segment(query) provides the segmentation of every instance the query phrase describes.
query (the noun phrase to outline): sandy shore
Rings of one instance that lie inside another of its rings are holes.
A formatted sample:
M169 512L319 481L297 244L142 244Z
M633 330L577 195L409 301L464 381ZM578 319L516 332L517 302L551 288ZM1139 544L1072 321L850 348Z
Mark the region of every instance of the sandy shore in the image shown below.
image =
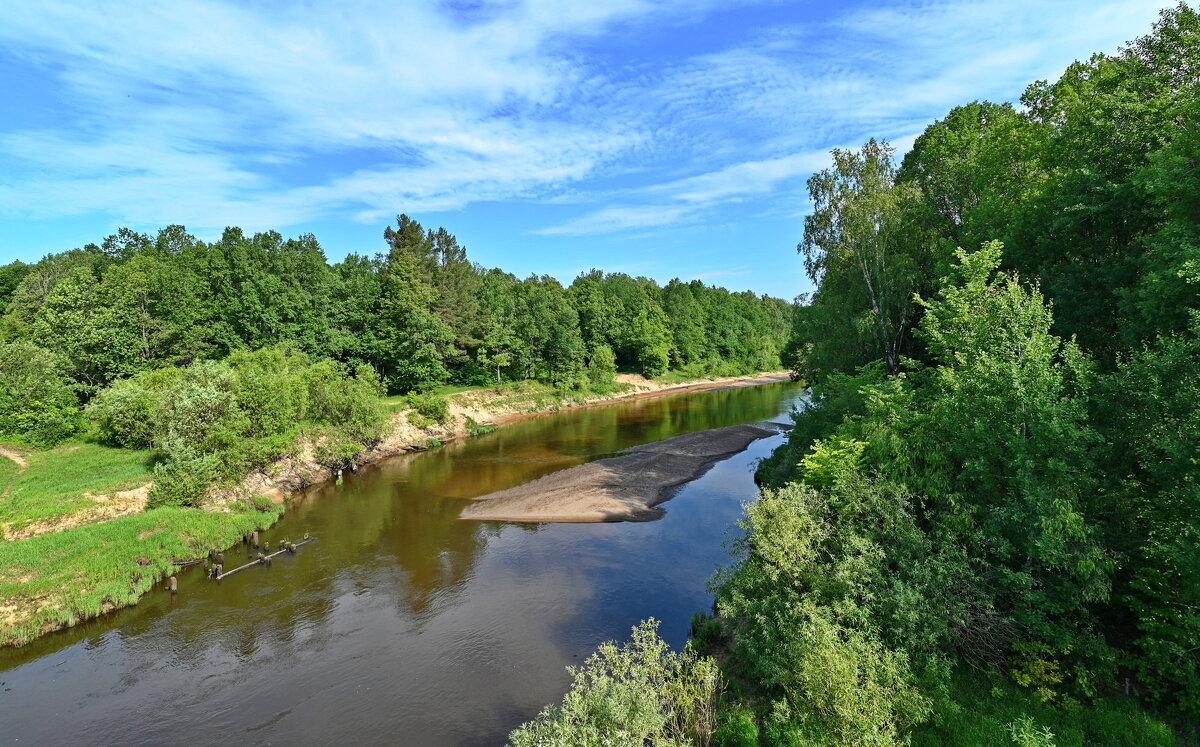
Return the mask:
M755 440L773 435L779 432L748 425L739 425L682 435L629 449L624 455L600 460L553 473L520 486L482 496L462 511L462 519L520 522L582 523L649 520L661 517L665 511L655 506L671 497L674 489L698 477L710 464L745 450Z
M667 384L655 382L636 375L624 374L616 378L630 387L627 391L530 411L527 402L507 403L497 399L503 395L493 390L479 390L450 396L451 420L444 424L434 424L424 429L413 426L408 419L406 410L393 413L390 433L382 442L356 459L355 468L379 462L427 447L432 439L441 442L470 437L467 416L479 423L491 423L502 426L517 421L572 409L603 406L616 403L684 393L746 387L790 381L789 372L765 372L751 375ZM278 461L266 469L250 473L236 486L215 492L213 503L219 505L231 499L248 495L262 495L278 503L284 503L286 495L336 479L336 474L316 461L313 443L301 443L295 454Z

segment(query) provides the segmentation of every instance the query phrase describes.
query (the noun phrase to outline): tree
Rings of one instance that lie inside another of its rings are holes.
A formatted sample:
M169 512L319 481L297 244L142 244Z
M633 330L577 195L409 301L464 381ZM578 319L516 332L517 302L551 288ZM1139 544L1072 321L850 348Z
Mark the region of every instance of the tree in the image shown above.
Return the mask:
M1001 245L991 242L975 253L959 252L960 264L935 299L922 303L926 310L920 332L936 364L913 407L918 414L891 445L894 467L911 488L928 495L930 516L964 547L975 547L975 570L992 608L1012 619L1053 656L1096 653L1098 644L1088 606L1108 597L1110 564L1098 542L1092 517L1096 475L1091 450L1097 438L1087 422L1086 398L1091 366L1076 346L1051 334L1053 316L1037 289L1024 286L1016 275L996 274L1001 261Z
M804 238L797 250L805 256L806 272L820 286L813 302L814 306L836 305L842 315L848 312L861 320L854 336L868 336L890 373L898 373L916 315L912 299L927 277L928 255L909 209L918 194L913 187L897 183L891 145L872 139L858 151L833 150L834 166L812 176L807 184L815 209L805 220ZM840 362L840 367L861 365L862 358Z
M62 359L24 339L9 343L0 343L0 435L25 441L35 446L50 446L60 442L75 432L79 424L80 414L72 382L66 375Z
M452 350L453 332L431 309L432 292L422 277L418 256L401 245L394 245L380 272L380 297L377 323L381 349L382 367L392 392L424 390L445 382L448 374L443 362Z

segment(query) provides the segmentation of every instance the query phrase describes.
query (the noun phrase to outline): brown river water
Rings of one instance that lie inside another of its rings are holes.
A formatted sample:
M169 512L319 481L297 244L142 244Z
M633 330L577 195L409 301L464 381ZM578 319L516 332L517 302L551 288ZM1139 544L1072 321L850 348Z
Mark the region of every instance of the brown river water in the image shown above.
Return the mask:
M468 499L645 443L688 432L745 423L783 420L805 394L797 385L788 383L675 395L519 420L485 436L386 461L297 498L265 538L274 542L310 533L318 542L217 583L207 580L198 566L180 573L178 596L157 589L132 607L14 649L0 649L0 744L307 744L501 745L510 730L562 696L570 681L564 667L581 662L604 640L625 638L638 621L652 616L662 621L661 633L675 647L684 643L692 613L712 607L706 581L728 558L727 546L744 503L754 497L753 464L780 444L781 436L762 439L679 490L658 522L536 525L468 522L456 518ZM226 568L242 562L246 550L240 547L226 551Z

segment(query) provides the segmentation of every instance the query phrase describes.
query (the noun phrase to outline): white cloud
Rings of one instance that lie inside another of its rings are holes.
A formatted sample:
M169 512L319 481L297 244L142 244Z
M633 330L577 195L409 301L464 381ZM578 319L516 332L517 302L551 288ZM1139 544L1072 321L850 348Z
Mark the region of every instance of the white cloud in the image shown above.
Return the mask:
M679 222L696 213L695 209L689 206L673 205L653 205L631 206L626 205L609 207L591 212L558 225L535 230L535 234L553 236L574 236L606 233L635 228L645 228L673 224Z
M640 121L647 138L638 145L642 162L662 164L665 178L682 163L702 165L701 174L663 179L617 198L627 204L634 195L659 204L652 208L623 204L617 215L648 213L689 222L710 220L734 200L759 202L758 214L791 214L805 195L801 179L828 164L829 148L855 147L871 137L889 139L903 155L923 128L955 106L977 99L1014 100L1032 80L1056 76L1072 61L1096 51L1112 52L1135 34L1147 32L1157 14L1155 4L1134 0L1070 0L1050 3L997 0L953 0L949 2L909 2L850 11L825 24L779 24L721 50L679 61L675 66L610 91L622 119ZM641 227L637 221L610 220L614 206L602 203L591 212L538 232L553 234L601 233Z
M567 38L600 33L613 23L648 23L666 14L698 10L693 2L652 3L641 0L486 3L468 17L455 17L435 2L287 6L287 10L192 1L86 4L47 0L34 7L0 4L0 42L12 53L57 78L63 126L50 131L0 133L0 168L10 177L0 191L4 212L34 216L107 210L135 223L185 219L204 227L234 222L287 224L337 210L373 220L400 210L450 210L477 200L502 199L552 189L581 178L639 139L636 127L600 118L577 117L565 105L590 73L577 58L553 52ZM355 152L368 151L371 162L318 177L279 177L271 168Z
M1012 98L1033 78L1054 76L1075 57L1106 49L1150 28L1156 5L1142 0L1062 0L1056 3L985 0L916 1L850 11L822 24L803 24L801 6L782 5L771 27L730 27L727 41L692 46L693 53L630 60L593 58L586 42L653 30L656 25L700 23L709 11L731 9L719 0L486 0L469 10L450 12L444 3L428 1L282 5L170 0L161 3L38 1L0 3L0 56L52 79L52 108L61 123L48 129L0 129L0 213L36 218L104 211L136 225L184 222L200 230L237 222L249 228L289 226L329 215L375 222L398 212L451 211L481 201L528 200L579 204L581 214L533 233L566 236L702 225L731 220L722 206L746 202L749 215L790 215L803 197L803 177L828 163L827 149L882 136L903 145L951 106L977 98Z

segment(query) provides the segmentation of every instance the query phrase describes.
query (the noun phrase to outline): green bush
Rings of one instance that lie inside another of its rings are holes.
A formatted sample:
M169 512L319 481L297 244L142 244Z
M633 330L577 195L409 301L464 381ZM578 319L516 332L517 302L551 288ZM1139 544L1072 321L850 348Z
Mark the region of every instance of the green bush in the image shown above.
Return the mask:
M154 472L154 482L147 501L147 509L163 506L199 506L208 490L220 475L219 460L216 455L191 452L177 452L168 460L156 465Z
M449 401L445 396L430 393L417 395L409 395L410 406L424 419L426 423L444 423L450 418L450 408Z
M691 646L676 654L657 634L658 622L651 619L635 627L630 642L623 644L605 643L579 668L569 668L574 682L561 705L548 707L537 719L518 728L510 736L510 742L518 747L534 746L593 747L616 745L639 747L646 744L673 745L709 745L715 732L716 700L720 682L717 666L711 659L699 656Z
M10 437L36 446L51 446L61 442L77 431L80 424L80 413L74 387L66 376L60 358L28 341L19 340L11 343L0 343L0 436Z
M145 386L140 376L116 381L112 386L98 394L86 408L85 415L97 425L99 441L109 445L128 448L148 448L154 444L158 414L159 393Z
M743 707L736 707L723 714L721 724L713 736L713 747L757 747L759 743L759 731L752 711Z
M489 433L495 431L498 427L494 424L481 424L469 416L465 416L465 422L468 433L473 437Z

